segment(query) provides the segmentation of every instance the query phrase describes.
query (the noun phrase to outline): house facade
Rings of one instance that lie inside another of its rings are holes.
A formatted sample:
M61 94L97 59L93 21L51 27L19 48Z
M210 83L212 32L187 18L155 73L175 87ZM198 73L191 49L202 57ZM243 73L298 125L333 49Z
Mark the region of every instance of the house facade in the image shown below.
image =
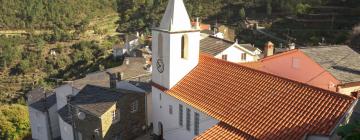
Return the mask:
M182 0L169 0L164 16L159 27L152 29L153 42L152 75L152 116L153 132L161 139L179 139L183 140L192 139L266 139L270 140L287 139L293 139L297 140L322 138L329 139L337 138L333 130L345 122L357 102L357 98L322 89L295 81L283 78L222 60L208 54L200 53L200 31L192 27L189 18Z
M250 44L239 44L235 42L230 41L215 37L216 36L209 36L200 40L200 53L206 53L211 55L215 57L216 58L236 63L245 62L250 62L257 61L260 57L261 52L262 51Z
M35 88L26 95L27 97L28 108L29 112L32 136L32 139L37 140L50 140L55 139L60 137L60 135L57 111L56 102L56 97L54 93L52 92L45 91L44 89L39 88Z

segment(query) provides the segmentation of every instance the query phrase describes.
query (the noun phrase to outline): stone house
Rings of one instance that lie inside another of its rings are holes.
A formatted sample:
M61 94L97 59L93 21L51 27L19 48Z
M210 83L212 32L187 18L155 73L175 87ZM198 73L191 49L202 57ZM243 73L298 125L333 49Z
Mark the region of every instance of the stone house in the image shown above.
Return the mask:
M122 90L114 88L109 88L87 85L75 96L71 97L68 109L69 114L72 119L72 124L74 128L75 139L82 140L105 140L132 139L144 133L146 127L145 116L146 118L145 109L145 93Z

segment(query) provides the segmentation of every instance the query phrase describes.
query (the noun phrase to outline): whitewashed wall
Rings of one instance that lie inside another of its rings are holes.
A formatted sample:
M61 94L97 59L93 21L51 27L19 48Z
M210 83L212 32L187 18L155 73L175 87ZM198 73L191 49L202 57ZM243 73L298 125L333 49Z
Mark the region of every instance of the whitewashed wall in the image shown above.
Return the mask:
M59 119L57 111L57 107L58 106L54 105L50 108L49 107L49 112L51 125L53 138L56 138L60 136L60 131L59 122L58 118Z
M73 88L70 84L65 84L67 85L63 85L55 89L57 101L57 108L58 110L65 106L67 103L67 96L72 94L75 95L80 91L78 90Z
M238 48L237 47L236 45L232 45L232 46L228 48L222 52L215 56L215 58L222 59L222 55L227 55L227 61L236 63L245 62L251 62L256 61L256 59L257 57L253 55ZM246 59L245 61L241 59L241 55L244 53L248 53L246 55Z
M200 32L193 32L187 33L189 42L188 43L189 46L188 57L187 59L181 59L181 39L184 34L175 34L161 33L163 37L163 60L165 67L164 73L160 74L156 69L156 65L158 57L158 48L157 50L159 31L153 31L153 45L152 43L153 49L153 65L152 63L154 69L152 75L152 80L156 83L161 85L167 88L171 88L173 86L179 81L187 74L198 64L199 54L200 36Z
M32 133L32 139L43 140L49 140L49 133L48 129L47 120L46 114L42 112L31 107L28 107L30 118L30 122Z
M59 119L59 123L61 136L62 140L74 140L73 131L72 126L64 121L60 116Z
M196 112L200 114L200 119L199 134L200 134L218 123L219 121L180 101L175 98L164 93L156 88L153 87L152 90L153 115L153 119L154 129L155 134L159 135L159 129L158 122L162 122L163 125L164 139L171 140L190 140L195 137L194 132L194 113ZM191 128L190 131L186 130L186 108L189 108L191 110L190 125ZM183 104L183 124L181 127L179 124L179 104ZM173 114L169 114L169 105L173 105ZM160 101L160 94L161 93L162 98Z

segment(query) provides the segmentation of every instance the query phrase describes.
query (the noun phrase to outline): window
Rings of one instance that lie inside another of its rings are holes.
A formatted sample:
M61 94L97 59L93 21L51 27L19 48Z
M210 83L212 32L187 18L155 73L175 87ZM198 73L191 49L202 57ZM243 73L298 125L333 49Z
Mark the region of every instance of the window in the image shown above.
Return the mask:
M198 113L194 113L194 135L198 135L199 133L199 122L200 124L199 119L200 117Z
M189 132L190 130L190 126L191 124L190 125L191 121L191 115L190 117L191 113L191 111L188 107L186 110L186 128Z
M159 33L158 40L158 59L162 59L163 57L163 37L161 33Z
M242 53L241 56L241 60L246 61L246 57L247 57L246 53Z
M183 126L183 107L180 103L179 105L179 125L182 126Z
M159 97L160 102L162 99L162 94L160 92Z
M222 59L225 60L227 60L227 55L222 55Z
M173 113L173 106L171 105L169 105L169 114L172 115Z
M187 35L183 35L181 39L181 58L186 59L188 58L188 36Z
M119 115L119 111L120 110L116 109L112 111L112 122L115 123L119 121L120 113Z
M137 112L138 110L138 100L134 101L131 105L130 112L133 113Z

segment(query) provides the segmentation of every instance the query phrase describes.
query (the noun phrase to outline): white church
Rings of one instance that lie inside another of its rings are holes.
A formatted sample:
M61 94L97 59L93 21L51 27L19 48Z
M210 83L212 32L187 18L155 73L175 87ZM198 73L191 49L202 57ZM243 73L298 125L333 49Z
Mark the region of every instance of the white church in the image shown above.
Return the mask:
M151 101L147 104L153 107L149 112L148 118L153 125L153 131L160 139L173 140L208 139L258 139L277 140L281 139L306 140L320 140L340 138L333 131L341 124L345 124L357 100L353 97L317 88L312 86L287 79L219 59L199 52L200 42L200 32L197 26L192 27L183 0L169 0L165 13L159 27L152 29L153 42L152 83Z

